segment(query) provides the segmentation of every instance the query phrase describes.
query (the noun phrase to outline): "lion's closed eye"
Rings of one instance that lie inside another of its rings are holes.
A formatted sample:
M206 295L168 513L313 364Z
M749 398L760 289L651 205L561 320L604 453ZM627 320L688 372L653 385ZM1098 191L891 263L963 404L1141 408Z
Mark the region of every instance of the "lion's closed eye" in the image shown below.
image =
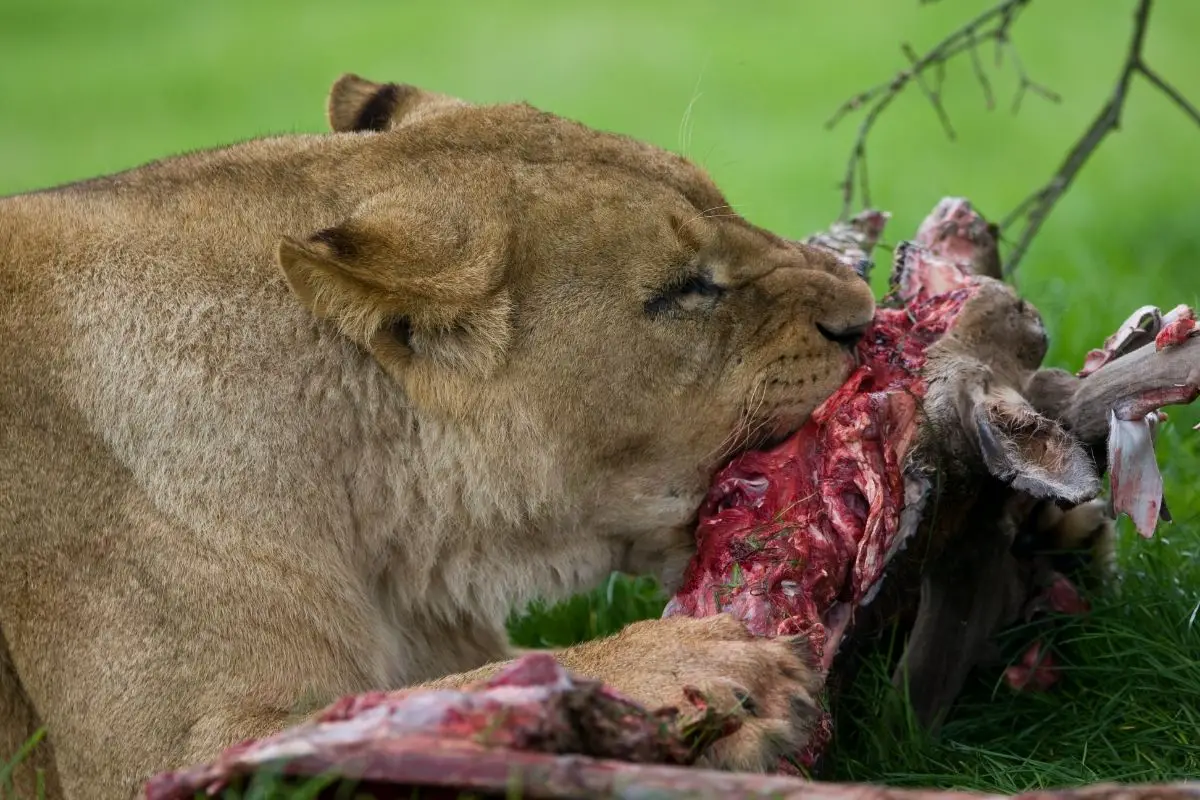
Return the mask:
M666 286L644 304L645 313L652 318L667 317L689 313L711 311L717 305L727 288L717 284L709 273L696 273L682 278Z

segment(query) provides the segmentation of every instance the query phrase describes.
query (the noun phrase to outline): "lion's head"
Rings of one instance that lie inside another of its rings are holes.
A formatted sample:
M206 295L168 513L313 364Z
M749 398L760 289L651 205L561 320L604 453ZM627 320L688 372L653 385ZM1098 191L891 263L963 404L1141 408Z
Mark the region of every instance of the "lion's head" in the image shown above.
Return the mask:
M677 551L664 578L671 583L690 546L689 523L715 469L735 451L794 431L849 374L852 344L872 317L875 305L867 282L822 251L771 234L736 214L703 170L681 157L625 137L597 131L524 105L482 107L398 84L377 84L348 74L333 86L328 105L330 125L347 136L379 137L371 158L384 159L394 180L339 225L279 244L279 262L293 290L318 316L328 319L377 359L402 387L418 418L497 464L499 492L524 492L523 509L559 515L552 523L604 532L627 569L661 568L665 552Z

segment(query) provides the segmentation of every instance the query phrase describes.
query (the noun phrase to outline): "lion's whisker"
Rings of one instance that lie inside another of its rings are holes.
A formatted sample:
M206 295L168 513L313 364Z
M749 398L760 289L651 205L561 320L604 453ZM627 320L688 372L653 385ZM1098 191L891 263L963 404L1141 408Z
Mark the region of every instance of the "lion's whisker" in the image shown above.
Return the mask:
M694 222L702 218L706 218L733 217L738 216L734 213L726 214L713 214L709 213L722 209L728 209L732 212L732 207L727 204L723 204L702 210L692 217L688 219L680 225L681 230Z

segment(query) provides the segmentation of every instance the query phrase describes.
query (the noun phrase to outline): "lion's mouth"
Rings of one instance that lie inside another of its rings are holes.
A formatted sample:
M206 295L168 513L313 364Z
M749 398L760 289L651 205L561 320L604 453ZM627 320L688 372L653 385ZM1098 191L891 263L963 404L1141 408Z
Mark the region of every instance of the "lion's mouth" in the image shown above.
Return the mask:
M781 445L800 431L807 423L815 409L787 405L770 410L768 414L759 417L759 422L749 422L744 415L742 423L745 429L752 432L745 436L737 449L728 455L733 456L756 450L769 450ZM843 348L845 353L844 368L840 377L844 384L864 363L865 354L861 345L865 333L855 337L858 342L856 346ZM742 414L746 414L749 408L745 408ZM866 330L870 331L872 326L868 326ZM747 406L753 405L747 400Z
M667 612L694 615L731 611L759 635L808 634L824 667L828 667L855 608L871 598L893 546L903 502L902 461L916 430L917 363L897 363L896 352L914 324L905 312L883 310L859 348L861 363L840 389L815 410L802 426L781 426L764 437L761 445L742 454L716 473L697 520L698 553ZM908 347L918 359L928 341L912 341Z

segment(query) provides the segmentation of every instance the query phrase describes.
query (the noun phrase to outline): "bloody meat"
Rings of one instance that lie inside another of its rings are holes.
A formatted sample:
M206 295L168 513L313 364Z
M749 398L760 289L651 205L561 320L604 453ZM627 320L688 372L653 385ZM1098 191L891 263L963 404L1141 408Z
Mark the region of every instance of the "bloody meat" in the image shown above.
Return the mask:
M775 449L744 453L718 473L701 510L696 534L698 551L663 615L701 616L728 611L743 621L751 632L763 636L806 634L827 671L857 607L873 600L888 561L905 544L900 525L906 487L902 467L917 434L919 410L926 387L921 375L927 349L950 329L975 289L972 270L979 250L969 235L984 223L964 201L942 202L921 227L916 241L902 246L889 295L857 348L859 365L839 390L816 409L805 426ZM883 227L878 216L870 216L859 237L809 239L857 265ZM810 766L831 735L831 721L826 713L800 761Z
M467 755L494 749L553 755L568 754L626 762L685 765L693 763L707 744L739 727L735 717L715 711L696 695L686 713L670 708L650 711L597 682L572 676L548 654L529 654L491 678L460 689L375 692L342 698L312 721L259 740L252 740L233 746L212 763L157 775L145 785L145 800L186 800L200 794L214 795L236 784L239 779L263 772L297 776L345 774L370 783L416 783L421 764L413 756L422 752Z

